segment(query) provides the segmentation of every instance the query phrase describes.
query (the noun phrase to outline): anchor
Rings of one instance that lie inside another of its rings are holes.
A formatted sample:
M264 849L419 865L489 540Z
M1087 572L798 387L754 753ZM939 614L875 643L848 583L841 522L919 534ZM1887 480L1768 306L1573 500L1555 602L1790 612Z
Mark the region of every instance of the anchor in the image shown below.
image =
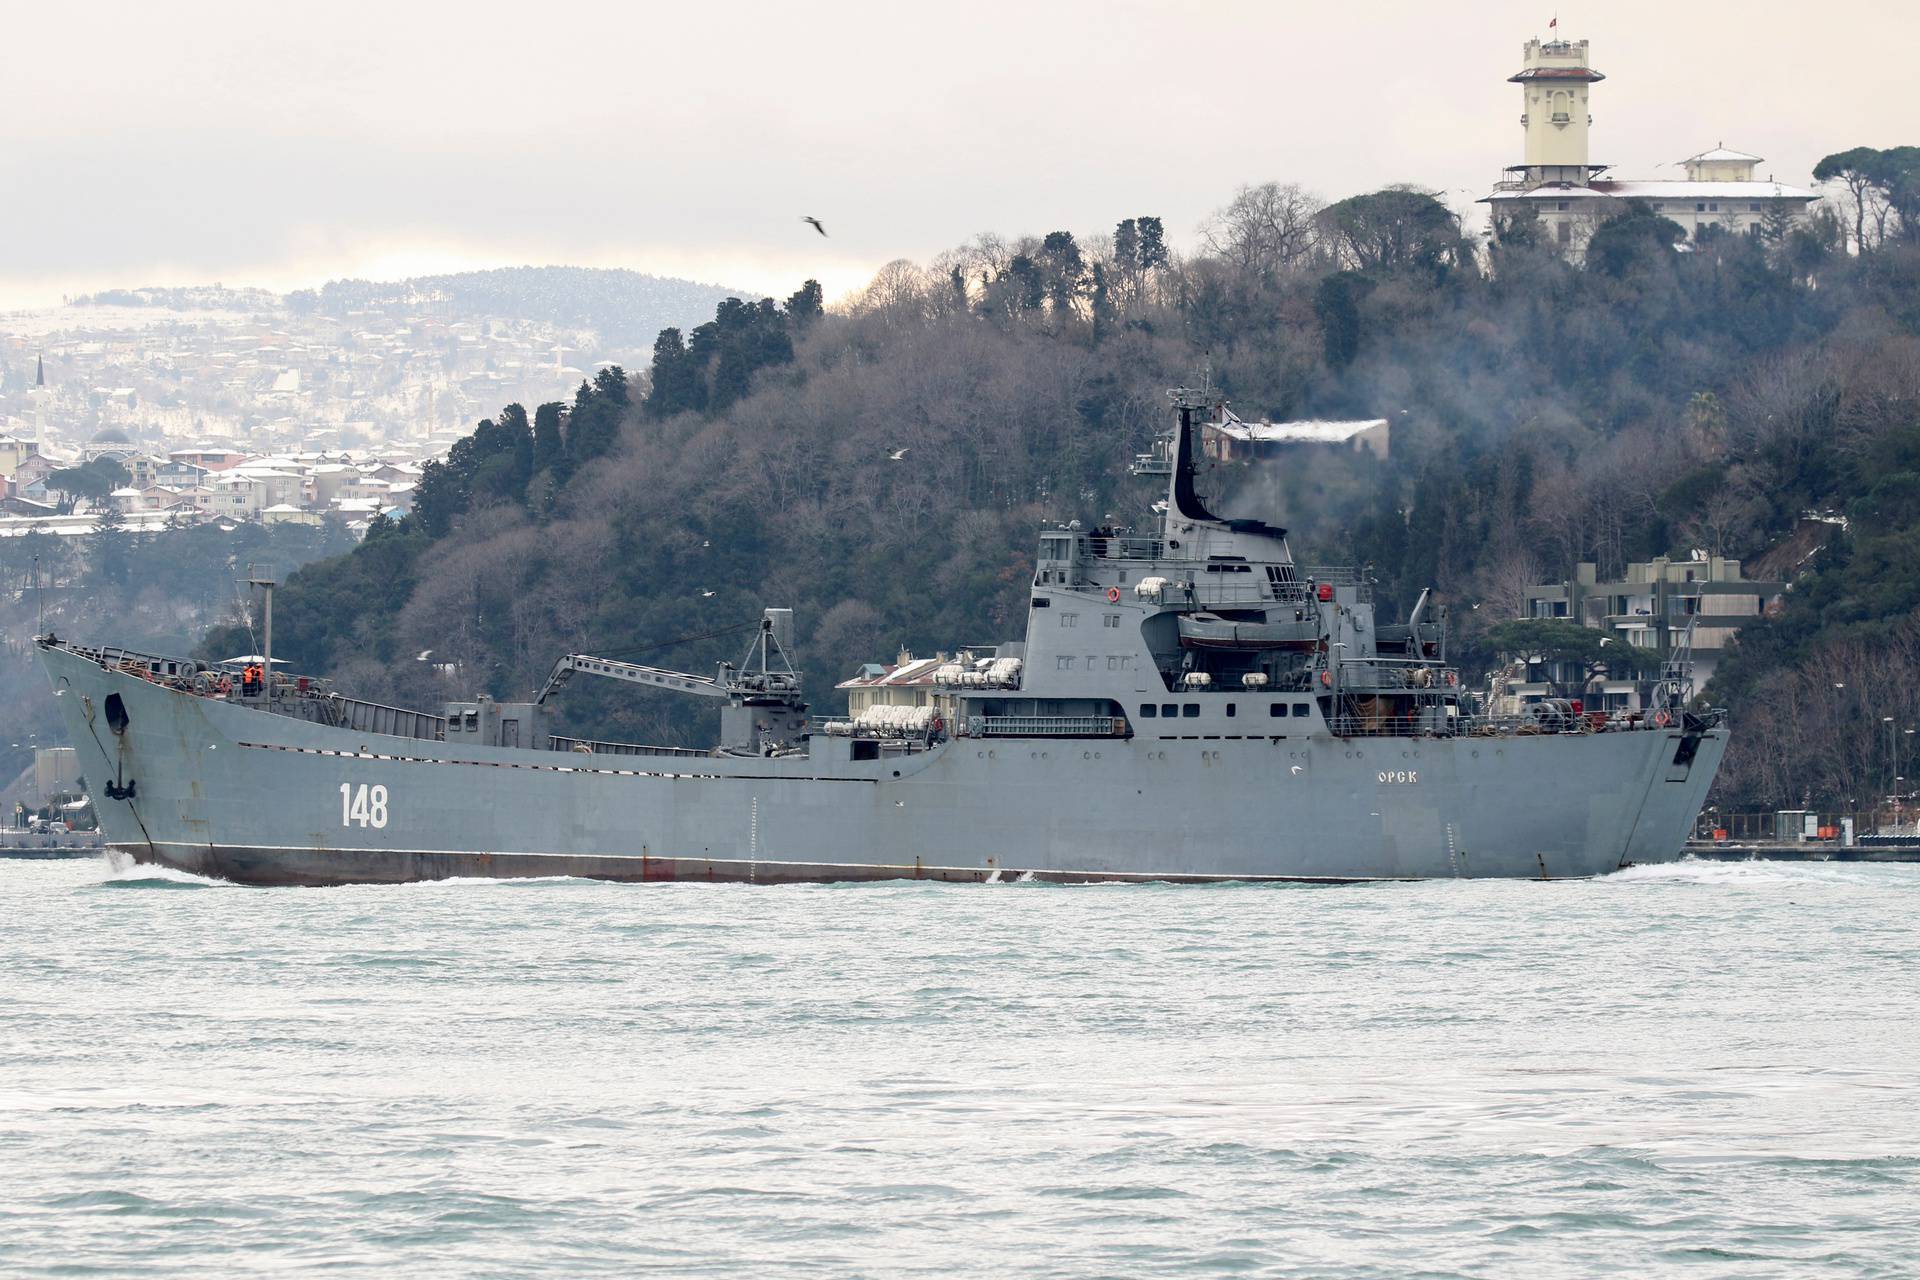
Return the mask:
M125 733L130 721L123 701L118 693L108 694L104 708L110 731L121 740L120 749L116 754L116 779L105 786L105 794L111 800L131 800L137 796L137 780L124 779L123 768Z

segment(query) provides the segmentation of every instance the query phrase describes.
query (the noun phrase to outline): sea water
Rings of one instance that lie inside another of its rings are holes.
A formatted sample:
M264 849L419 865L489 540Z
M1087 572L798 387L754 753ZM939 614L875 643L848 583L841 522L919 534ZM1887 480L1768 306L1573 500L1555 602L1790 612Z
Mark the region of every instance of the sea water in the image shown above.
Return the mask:
M725 1276L1893 1276L1920 1272L1920 867L1680 864L1583 882L1460 882L1347 886L616 886L566 880L253 890L97 862L0 864L0 1272L8 1275Z

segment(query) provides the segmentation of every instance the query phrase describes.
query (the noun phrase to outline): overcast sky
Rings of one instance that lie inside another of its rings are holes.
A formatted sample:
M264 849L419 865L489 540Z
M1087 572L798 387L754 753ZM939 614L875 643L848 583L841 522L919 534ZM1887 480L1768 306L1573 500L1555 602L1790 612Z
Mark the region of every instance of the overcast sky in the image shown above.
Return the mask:
M838 295L896 256L923 260L982 231L1100 233L1131 214L1160 214L1178 246L1242 183L1290 179L1332 198L1399 181L1440 189L1463 208L1520 154L1519 50L1556 12L1547 2L1162 3L1157 0L932 4L735 0L600 4L520 3L271 5L47 4L9 7L0 80L0 305L30 305L105 286L220 282L290 288L331 279L526 263L622 266L784 294L812 274ZM1720 142L1768 157L1760 172L1802 184L1819 156L1851 146L1920 143L1920 114L1909 83L1871 50L1908 47L1920 31L1920 5L1883 0L1827 11L1781 0L1738 3L1590 2L1559 6L1559 33L1594 42L1593 156L1626 177L1679 176L1670 163ZM817 214L832 235L823 241L798 218Z

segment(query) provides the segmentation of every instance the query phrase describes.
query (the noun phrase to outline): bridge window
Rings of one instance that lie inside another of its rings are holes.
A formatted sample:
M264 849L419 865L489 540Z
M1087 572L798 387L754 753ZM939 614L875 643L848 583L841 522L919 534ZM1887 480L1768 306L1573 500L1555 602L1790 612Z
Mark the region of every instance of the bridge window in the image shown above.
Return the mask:
M1185 718L1198 718L1200 713L1200 706L1196 703L1187 703L1182 706L1182 716Z
M1178 704L1169 703L1165 704L1161 704L1161 713L1163 717L1170 718L1175 718L1178 714Z
M1074 612L1064 612L1060 616L1061 626L1069 628L1077 627L1077 621L1078 615Z
M1297 703L1293 705L1292 714L1296 717L1304 717L1310 715L1310 704L1306 703Z
M1237 708L1237 704L1230 702L1226 704L1225 713L1227 717L1232 718L1236 716Z
M1118 628L1120 619L1118 614L1105 614L1103 620L1103 626L1110 628Z
M1275 718L1284 717L1288 714L1288 704L1284 703L1276 702L1270 704L1270 716Z
M1157 704L1147 703L1140 705L1139 711L1142 718L1156 718L1158 714Z

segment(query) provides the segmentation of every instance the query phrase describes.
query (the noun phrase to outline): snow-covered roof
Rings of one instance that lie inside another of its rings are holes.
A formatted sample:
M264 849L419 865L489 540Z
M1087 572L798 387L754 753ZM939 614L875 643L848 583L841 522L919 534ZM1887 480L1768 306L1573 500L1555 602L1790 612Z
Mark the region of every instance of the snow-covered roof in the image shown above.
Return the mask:
M932 684L934 671L955 659L937 656L932 658L914 659L898 666L886 667L876 664L865 664L858 675L837 685L836 688L849 688Z
M1767 181L1695 181L1681 180L1647 181L1599 179L1587 187L1542 185L1528 189L1497 191L1483 198L1484 202L1627 199L1665 199L1707 201L1732 201L1782 198L1810 201L1818 197L1814 192L1782 183Z
M301 509L293 505L282 503L265 508L262 514L291 513L299 513Z
M1610 194L1589 187L1566 185L1543 185L1527 189L1513 189L1496 191L1482 200L1487 201L1570 199L1608 199Z
M1595 189L1616 198L1704 200L1746 200L1774 198L1816 199L1815 192L1781 183L1766 181L1697 181L1675 180L1658 181L1602 180L1592 184Z
M11 537L37 532L61 536L86 536L98 531L98 513L88 513L80 515L60 516L0 516L0 537ZM127 513L123 518L123 524L129 531L150 532L167 528L173 521L165 513Z
M1708 162L1746 162L1759 163L1763 161L1762 157L1726 148L1722 146L1691 157L1681 163Z
M1344 442L1370 429L1386 426L1388 419L1351 420L1347 421L1315 420L1284 422L1247 422L1234 419L1227 422L1208 425L1208 429L1237 440L1253 442L1334 443Z

